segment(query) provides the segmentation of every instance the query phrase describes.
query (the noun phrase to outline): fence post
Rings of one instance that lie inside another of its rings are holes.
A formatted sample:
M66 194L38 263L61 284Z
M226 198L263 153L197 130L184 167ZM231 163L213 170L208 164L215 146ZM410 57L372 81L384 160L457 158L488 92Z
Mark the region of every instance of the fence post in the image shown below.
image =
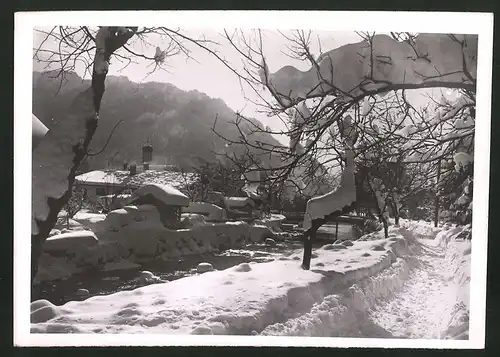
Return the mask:
M335 239L338 240L338 219L336 219L336 224L335 235Z

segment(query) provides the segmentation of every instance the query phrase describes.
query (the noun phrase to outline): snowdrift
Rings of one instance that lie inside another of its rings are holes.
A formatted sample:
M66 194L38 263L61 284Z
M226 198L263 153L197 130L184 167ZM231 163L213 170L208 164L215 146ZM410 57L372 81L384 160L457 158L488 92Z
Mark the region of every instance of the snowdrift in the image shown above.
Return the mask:
M470 241L463 239L469 233L471 228L467 225L444 230L435 237L438 244L446 249L445 258L450 278L456 298L455 304L451 304L442 323L442 331L441 338L452 339L467 339L469 335L470 288L471 272L471 246Z
M279 214L270 214L270 216L264 218L258 219L253 222L254 225L264 226L268 227L274 232L281 232L282 228L282 225L283 221L287 218L283 215Z
M89 269L112 270L122 267L128 267L152 260L171 260L187 255L198 254L241 247L248 243L261 242L276 235L267 225L275 224L276 219L261 222L257 225L250 225L244 222L211 223L195 224L191 228L176 230L170 230L164 227L157 209L152 205L140 205L138 206L129 206L110 212L103 220L100 215L82 214L76 218L93 227L93 231L80 231L54 236L47 241L47 246L40 262L40 272L37 276L36 282L67 278L73 274ZM192 223L194 218L183 217Z
M429 223L402 221L401 227L391 225L389 239L384 239L382 232L371 233L356 241L346 241L326 245L313 251L311 270L305 271L300 268L301 252L264 263L244 263L222 271L210 271L170 282L151 285L106 296L95 296L83 301L73 301L58 307L45 300L31 303L31 331L37 333L63 332L82 333L131 333L284 335L291 336L390 337L394 337L389 331L370 319L373 308L379 308L381 301L391 301L393 296L399 296L408 288L405 283L411 284L413 271L422 263L418 257L424 247L436 247L436 252L443 252L439 262L445 280L443 287L436 285L437 291L444 289L438 308L432 309L439 316L431 317L437 322L432 327L441 339L467 339L469 326L470 260L470 241L460 239L471 229L467 226L434 228ZM109 252L127 251L119 241L100 241L99 245L116 244ZM261 239L270 228L261 227L262 231L254 230ZM194 235L194 229L179 233L183 238ZM117 266L128 260L106 263L112 269ZM243 223L225 225L240 228L249 226ZM200 227L202 232L213 225ZM145 242L142 234L140 242Z
M446 225L441 228L434 228L429 223L421 222L411 225L409 229L414 233L415 232L423 238L434 239L437 246L445 250L445 260L446 274L449 279L449 286L448 295L456 296L456 298L443 313L442 318L440 338L447 339L468 339L469 331L470 291L471 267L471 243L466 238L471 231L471 225L461 226L456 226Z
M226 213L225 209L213 204L205 202L191 202L188 207L183 207L182 210L183 213L191 213L200 214L204 215L207 221L222 221L226 219Z
M154 284L131 291L120 292L106 296L93 297L81 302L71 302L59 307L44 301L32 303L32 332L132 333L151 332L178 334L283 334L328 335L333 331L320 326L329 326L344 330L353 324L360 317L357 312L365 309L368 302L391 293L401 285L409 269L405 259L408 249L407 243L402 235L393 232L389 239L327 245L314 251L313 268L309 271L302 270L298 261L301 256L295 255L268 263L252 264L244 263L226 270L210 272L173 281L166 284ZM327 305L334 307L325 315ZM309 321L306 325L302 322L305 318ZM301 313L299 320L293 319ZM306 329L299 327L309 325ZM309 319L303 316L314 316Z

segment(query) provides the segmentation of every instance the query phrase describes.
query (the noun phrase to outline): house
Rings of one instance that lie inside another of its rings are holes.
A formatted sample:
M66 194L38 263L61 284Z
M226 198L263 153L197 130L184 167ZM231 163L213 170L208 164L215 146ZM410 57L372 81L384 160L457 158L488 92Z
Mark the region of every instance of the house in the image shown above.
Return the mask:
M170 165L154 165L150 163L152 156L150 153L151 148L148 144L143 147L143 164L139 166L133 165L126 165L122 170L110 169L92 171L80 175L75 178L75 186L85 189L87 199L94 202L98 202L103 200L108 201L124 194L130 194L142 186L153 184L169 186L177 190L184 191L186 187L197 181L197 176L192 173L181 173ZM127 198L126 196L121 198Z
M182 191L184 187L195 182L195 175L190 173L182 173L163 170L148 170L134 173L129 170L114 170L97 170L82 174L76 177L75 182L77 186L86 189L88 198L96 200L101 196L122 194L127 191L133 192L140 187L147 184L155 184L168 185Z

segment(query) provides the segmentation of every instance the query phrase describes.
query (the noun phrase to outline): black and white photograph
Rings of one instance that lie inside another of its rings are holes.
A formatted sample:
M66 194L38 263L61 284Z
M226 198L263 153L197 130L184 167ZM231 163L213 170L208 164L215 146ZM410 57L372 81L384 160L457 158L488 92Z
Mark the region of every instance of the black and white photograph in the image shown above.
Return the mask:
M15 148L15 344L20 346L177 345L466 348L484 348L486 303L486 275L493 15L484 13L418 13L251 11L143 12L109 12L16 13ZM27 222L31 205L31 227Z

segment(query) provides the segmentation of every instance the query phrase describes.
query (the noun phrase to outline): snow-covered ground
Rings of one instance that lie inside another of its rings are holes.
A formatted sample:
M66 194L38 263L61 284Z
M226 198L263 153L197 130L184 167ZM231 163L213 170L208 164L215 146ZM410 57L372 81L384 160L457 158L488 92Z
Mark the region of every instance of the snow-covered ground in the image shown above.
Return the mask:
M400 227L390 227L390 239L383 239L380 233L371 234L358 241L346 241L341 244L329 244L314 250L311 271L305 271L300 268L301 252L266 263L244 263L222 271L213 271L165 283L150 285L130 291L123 291L105 296L95 296L83 301L71 301L62 306L56 306L44 300L31 303L31 332L130 333L288 335L318 336L435 338L467 338L470 270L470 242L454 240L465 228L433 229L422 227L426 223L412 224L406 222ZM422 232L427 230L428 234L424 239Z
M470 226L436 228L426 222L404 222L402 225L407 227L417 239L419 248L414 251L416 264L402 290L391 299L382 302L373 309L369 315L370 321L383 328L394 337L421 338L434 339L441 338L468 339L469 319L470 271L471 245L470 241L463 239L470 230Z
M195 225L193 217L184 217L190 224L190 229L170 230L164 227L157 209L151 205L141 205L139 206L127 206L123 209L112 211L107 215L79 212L74 217L75 224L72 230L62 234L58 229L44 246L44 252L40 259L40 266L35 283L66 278L89 269L115 270L119 267L133 267L145 261L178 259L188 255L208 253L222 249L239 248L248 243L262 242L267 238L274 237L284 217L277 215L258 221L251 225L242 222L209 223L199 219ZM52 248L58 248L56 253Z

